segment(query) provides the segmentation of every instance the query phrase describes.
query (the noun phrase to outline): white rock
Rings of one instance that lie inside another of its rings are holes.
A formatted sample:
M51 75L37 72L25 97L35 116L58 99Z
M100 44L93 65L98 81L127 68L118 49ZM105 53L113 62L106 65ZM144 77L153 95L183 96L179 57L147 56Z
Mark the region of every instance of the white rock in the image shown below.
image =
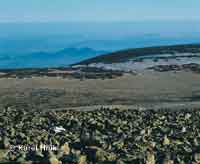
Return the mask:
M186 127L183 127L182 129L182 133L185 133L186 131Z
M57 133L63 132L67 130L65 129L61 126L59 127L54 127L54 129L53 130Z

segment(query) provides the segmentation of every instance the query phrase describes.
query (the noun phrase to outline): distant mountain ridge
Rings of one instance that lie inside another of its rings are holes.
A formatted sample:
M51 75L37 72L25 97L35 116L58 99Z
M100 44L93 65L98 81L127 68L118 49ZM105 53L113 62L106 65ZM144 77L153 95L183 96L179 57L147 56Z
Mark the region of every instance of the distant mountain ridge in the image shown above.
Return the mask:
M66 48L59 51L53 53L45 52L37 52L19 56L10 56L12 57L4 56L0 57L2 59L0 63L0 68L36 68L53 67L66 66L73 63L86 59L102 54L107 53L106 51L100 51L96 50L86 47L82 48Z

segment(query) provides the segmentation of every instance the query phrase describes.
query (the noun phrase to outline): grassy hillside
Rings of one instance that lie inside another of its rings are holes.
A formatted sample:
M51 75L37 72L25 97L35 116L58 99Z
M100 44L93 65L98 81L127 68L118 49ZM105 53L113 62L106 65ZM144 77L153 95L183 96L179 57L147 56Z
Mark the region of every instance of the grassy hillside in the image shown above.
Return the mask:
M134 57L143 56L160 54L164 54L185 53L199 53L200 51L200 44L190 44L186 45L182 45L166 46L153 47L141 48L140 48L124 50L112 53L99 56L86 60L83 61L76 64L75 65L81 64L86 65L84 64L97 63L115 63L124 62Z

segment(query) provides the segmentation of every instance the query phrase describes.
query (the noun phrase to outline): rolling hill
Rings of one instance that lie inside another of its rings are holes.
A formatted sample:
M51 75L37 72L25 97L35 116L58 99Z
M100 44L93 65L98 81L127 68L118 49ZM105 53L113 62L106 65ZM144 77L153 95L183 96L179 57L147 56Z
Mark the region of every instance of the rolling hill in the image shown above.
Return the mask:
M140 48L123 50L108 54L103 55L88 59L89 60L84 60L78 63L74 64L75 65L87 65L93 63L103 63L107 64L116 63L126 62L133 59L140 58L148 58L148 57L152 58L158 56L156 57L161 57L166 55L167 54L173 56L184 54L184 57L188 52L188 56L199 56L200 50L200 44L189 44L185 45L180 45L166 46L152 47Z

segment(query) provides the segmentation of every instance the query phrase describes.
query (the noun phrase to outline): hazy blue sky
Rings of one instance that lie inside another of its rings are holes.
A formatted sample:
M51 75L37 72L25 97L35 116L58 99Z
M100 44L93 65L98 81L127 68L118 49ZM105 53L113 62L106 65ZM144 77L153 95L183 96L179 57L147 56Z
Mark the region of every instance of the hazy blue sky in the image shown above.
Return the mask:
M60 21L132 21L155 20L200 20L200 0L123 0L125 1L119 0L0 0L0 22L33 22Z

